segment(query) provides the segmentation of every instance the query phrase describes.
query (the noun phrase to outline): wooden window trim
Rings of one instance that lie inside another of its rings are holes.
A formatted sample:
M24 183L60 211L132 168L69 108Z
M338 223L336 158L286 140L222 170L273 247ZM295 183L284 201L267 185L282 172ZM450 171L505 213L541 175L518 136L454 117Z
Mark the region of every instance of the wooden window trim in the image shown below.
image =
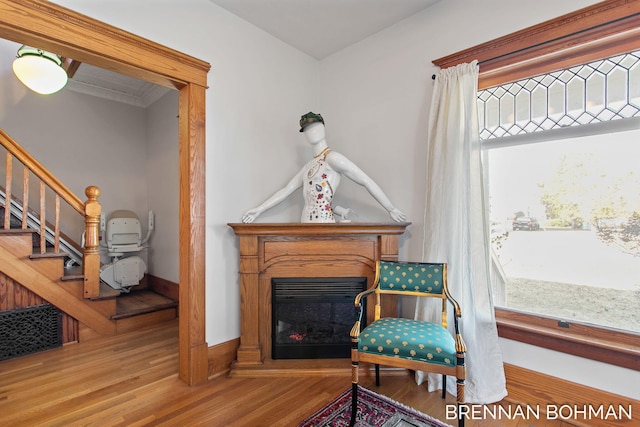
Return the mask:
M477 60L479 64L479 90L491 87L640 49L640 0L607 0L505 36L432 61L442 69ZM640 370L640 334L501 308L496 308L496 317L499 336L526 343L635 370Z
M475 60L479 61L480 71L478 86L482 89L530 77L640 49L640 0L607 0L548 21L441 58L434 60L433 63L443 69Z
M496 308L496 319L499 337L505 338L545 348L635 370L640 370L640 335L624 331L551 317L539 315L502 308Z

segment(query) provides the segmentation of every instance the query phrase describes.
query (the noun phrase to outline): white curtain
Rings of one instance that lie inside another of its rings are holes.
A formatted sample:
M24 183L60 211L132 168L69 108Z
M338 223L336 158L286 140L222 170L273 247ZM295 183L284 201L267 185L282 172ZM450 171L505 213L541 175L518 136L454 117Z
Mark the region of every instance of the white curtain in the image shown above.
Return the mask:
M477 99L478 65L474 62L442 70L436 76L429 121L427 170L427 193L424 222L423 260L427 262L446 262L448 266L448 282L452 294L460 304L462 312L461 331L467 347L466 364L465 402L483 404L500 401L506 394L505 378L491 295L490 268L491 259L487 204L485 198L478 126ZM436 321L440 304L433 301L420 301L416 308L416 319ZM430 391L442 388L441 375L428 374L428 387ZM456 395L455 379L448 378L447 391ZM427 375L418 371L416 380L421 384ZM449 325L454 324L450 315Z

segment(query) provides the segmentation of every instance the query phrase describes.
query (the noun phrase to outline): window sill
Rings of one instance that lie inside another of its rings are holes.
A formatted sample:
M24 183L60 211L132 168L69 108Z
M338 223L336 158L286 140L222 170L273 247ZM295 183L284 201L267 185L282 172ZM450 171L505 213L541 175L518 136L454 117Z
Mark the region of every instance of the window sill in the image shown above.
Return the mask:
M502 308L496 308L496 318L499 336L505 338L602 362L635 370L640 370L640 334L576 322L572 322L550 317L546 317Z

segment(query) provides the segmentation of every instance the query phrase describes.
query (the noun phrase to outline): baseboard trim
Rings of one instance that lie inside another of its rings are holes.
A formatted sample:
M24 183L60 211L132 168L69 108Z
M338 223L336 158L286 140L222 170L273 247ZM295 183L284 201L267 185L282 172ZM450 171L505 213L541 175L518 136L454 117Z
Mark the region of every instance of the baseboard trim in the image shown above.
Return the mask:
M172 299L179 302L179 284L156 276L147 274L145 277L147 280L147 287L157 293Z
M240 337L232 340L215 345L208 348L208 379L210 380L229 373L232 365L236 359L237 351L240 345Z
M590 427L612 427L637 425L640 414L640 401L636 400L579 384L510 364L504 365L508 394L504 401L517 405L538 406L547 419L553 418L564 421L572 425ZM611 416L605 417L607 410L615 408L617 414L623 414L619 419L615 419ZM588 419L600 405L603 405L603 416L598 417L592 416ZM617 411L621 407L631 412L631 419L622 412ZM551 405L551 413L546 413L547 405ZM586 408L586 416L582 416L580 411Z

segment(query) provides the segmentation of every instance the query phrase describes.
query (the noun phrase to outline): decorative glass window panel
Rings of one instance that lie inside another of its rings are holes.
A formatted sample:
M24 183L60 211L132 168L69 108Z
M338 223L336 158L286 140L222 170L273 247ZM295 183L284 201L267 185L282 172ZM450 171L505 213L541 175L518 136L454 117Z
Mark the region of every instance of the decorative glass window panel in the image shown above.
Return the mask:
M480 136L483 140L521 134L640 116L640 51L634 52L558 71L479 91L478 96L478 103L480 126Z

